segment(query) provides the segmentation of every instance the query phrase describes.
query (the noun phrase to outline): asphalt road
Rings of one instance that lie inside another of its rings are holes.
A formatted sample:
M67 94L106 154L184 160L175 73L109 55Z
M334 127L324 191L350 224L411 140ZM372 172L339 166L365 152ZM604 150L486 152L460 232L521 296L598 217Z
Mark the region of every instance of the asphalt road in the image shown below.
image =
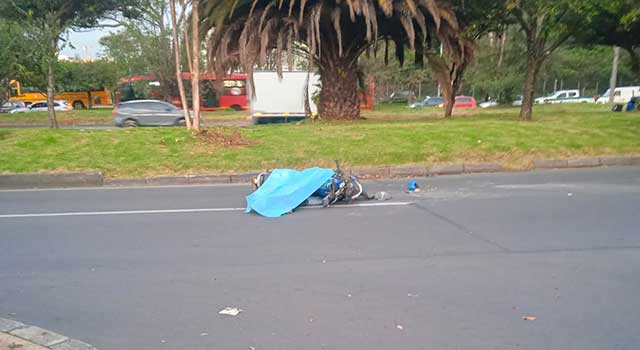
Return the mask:
M393 193L393 202L413 202L402 206L305 209L277 219L267 219L232 208L242 207L249 187L231 186L23 191L0 191L0 316L38 325L90 343L103 350L142 349L576 349L640 349L640 167L617 168L455 176L418 180L425 191L412 195L401 193L405 181L385 181L366 184L370 191L385 189ZM218 315L218 311L229 306L244 310L237 316ZM37 216L63 212L65 216Z

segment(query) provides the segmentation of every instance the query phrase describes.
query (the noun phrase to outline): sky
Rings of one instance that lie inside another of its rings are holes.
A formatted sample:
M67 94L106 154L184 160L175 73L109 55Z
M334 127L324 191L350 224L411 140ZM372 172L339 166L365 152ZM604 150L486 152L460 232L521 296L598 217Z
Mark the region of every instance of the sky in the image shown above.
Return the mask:
M71 32L69 35L69 42L76 48L72 48L68 46L63 49L61 53L66 56L72 58L76 56L83 58L85 55L83 47L87 47L91 56L95 58L101 54L103 50L102 46L99 43L99 39L104 36L109 34L109 32L115 30L112 28L107 29L100 28L96 29L93 29L89 31L77 32Z

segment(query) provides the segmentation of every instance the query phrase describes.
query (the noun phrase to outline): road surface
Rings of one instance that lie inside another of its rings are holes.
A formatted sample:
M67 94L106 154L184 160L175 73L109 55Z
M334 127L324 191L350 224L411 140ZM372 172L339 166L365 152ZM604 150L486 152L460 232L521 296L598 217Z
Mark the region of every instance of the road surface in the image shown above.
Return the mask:
M94 344L102 350L139 349L533 349L640 349L640 167L616 168L454 176L420 179L423 191L414 195L401 192L406 181L366 182L367 190L389 190L400 205L300 210L276 220L241 212L249 186L219 186L19 191L0 191L0 316L36 325ZM243 309L237 317L218 314L225 306Z

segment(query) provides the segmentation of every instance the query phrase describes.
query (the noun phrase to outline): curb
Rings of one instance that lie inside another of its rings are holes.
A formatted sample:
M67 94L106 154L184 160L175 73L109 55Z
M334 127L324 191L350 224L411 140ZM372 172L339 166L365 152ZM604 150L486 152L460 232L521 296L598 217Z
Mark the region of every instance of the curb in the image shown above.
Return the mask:
M79 340L73 339L45 329L35 326L28 325L20 322L8 319L0 318L0 341L5 340L10 348L31 348L53 350L97 350L96 348ZM15 347L10 347L12 343Z
M83 172L81 173L37 173L15 174L0 174L0 188L5 189L47 188L72 187L94 187L103 186L104 180L102 173L98 172Z
M203 174L122 179L107 179L99 172L84 172L82 173L37 173L15 174L0 174L0 189L60 188L69 187L117 187L140 186L191 185L247 183L259 173L253 172L230 174ZM437 163L427 166L367 167L355 167L350 172L363 179L371 179L452 175L472 173L490 173L510 171L499 163ZM640 156L610 156L606 157L595 157L560 159L542 159L534 160L528 170L579 168L607 166L640 166Z

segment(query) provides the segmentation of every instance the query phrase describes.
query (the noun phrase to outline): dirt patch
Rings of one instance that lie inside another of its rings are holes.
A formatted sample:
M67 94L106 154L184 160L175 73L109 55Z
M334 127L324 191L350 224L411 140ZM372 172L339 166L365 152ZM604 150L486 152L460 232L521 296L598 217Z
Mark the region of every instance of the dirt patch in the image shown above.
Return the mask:
M194 136L202 143L217 145L226 147L247 146L258 144L255 141L244 138L238 130L234 130L230 132L222 128L211 128L207 129L204 129Z

